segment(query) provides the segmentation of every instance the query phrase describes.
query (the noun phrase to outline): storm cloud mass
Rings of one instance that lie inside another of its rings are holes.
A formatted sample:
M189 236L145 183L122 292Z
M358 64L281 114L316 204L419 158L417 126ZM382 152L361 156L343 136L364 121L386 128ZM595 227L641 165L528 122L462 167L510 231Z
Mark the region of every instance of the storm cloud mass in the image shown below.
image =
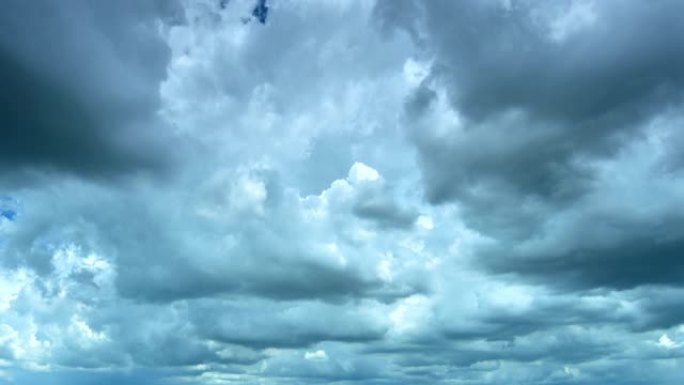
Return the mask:
M680 385L684 371L684 48L684 3L678 0L630 1L606 0L328 0L30 1L8 0L0 12L0 384L166 384L411 384Z

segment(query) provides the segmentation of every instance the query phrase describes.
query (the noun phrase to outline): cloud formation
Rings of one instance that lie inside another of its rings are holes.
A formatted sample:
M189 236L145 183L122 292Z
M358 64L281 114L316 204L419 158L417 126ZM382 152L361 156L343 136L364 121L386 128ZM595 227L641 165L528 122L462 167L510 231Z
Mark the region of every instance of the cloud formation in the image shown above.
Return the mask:
M680 1L662 0L646 5L636 1L420 1L416 0L334 1L285 0L269 2L267 23L243 22L264 1L8 2L0 18L0 164L0 384L449 384L679 384L684 363L683 250L682 106L684 50L675 37L682 34Z
M383 23L414 32L416 42L431 56L430 72L406 103L405 112L410 137L417 147L428 201L435 203L457 202L463 210L465 221L476 230L496 238L497 245L483 257L495 272L513 272L582 287L630 288L644 284L675 284L680 281L678 220L680 179L679 149L666 143L678 142L682 88L684 50L664 36L681 34L681 26L671 15L679 12L680 3L664 1L652 7L634 2L619 7L612 2L577 1L560 4L540 4L536 2L437 2L427 5L408 1L402 7L380 2L376 13ZM645 270L639 261L647 258L653 263ZM410 12L414 18L397 13Z
M2 99L1 124L3 128L0 144L0 166L5 174L16 172L31 173L57 170L97 178L103 178L140 169L161 167L164 162L161 144L164 135L162 123L157 120L155 112L159 107L159 82L165 78L170 51L160 30L180 21L180 11L174 2L144 2L124 1L119 3L78 1L67 4L56 4L51 1L13 1L4 5L7 11L0 16L0 75L3 86L0 95Z

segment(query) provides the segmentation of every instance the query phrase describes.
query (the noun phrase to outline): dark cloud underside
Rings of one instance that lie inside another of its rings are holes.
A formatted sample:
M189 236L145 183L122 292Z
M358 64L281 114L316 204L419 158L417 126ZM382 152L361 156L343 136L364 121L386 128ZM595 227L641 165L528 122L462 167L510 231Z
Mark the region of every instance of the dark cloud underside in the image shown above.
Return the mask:
M12 2L3 6L13 9L0 15L0 80L3 85L0 95L0 166L7 172L33 169L65 171L97 178L134 170L160 167L164 162L160 125L154 116L159 104L158 83L165 78L169 50L157 29L159 24L171 21L175 14L172 3L136 2L71 2L67 5L59 5L52 1Z

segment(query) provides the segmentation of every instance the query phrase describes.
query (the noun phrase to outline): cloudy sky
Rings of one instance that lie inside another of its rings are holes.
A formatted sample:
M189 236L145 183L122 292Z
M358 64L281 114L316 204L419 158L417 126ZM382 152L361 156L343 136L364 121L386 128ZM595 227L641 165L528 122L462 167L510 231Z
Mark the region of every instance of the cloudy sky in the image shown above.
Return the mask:
M684 30L682 0L268 0L264 23L252 15L256 0L4 0L0 14L0 384L96 385L493 384L679 385L684 371Z

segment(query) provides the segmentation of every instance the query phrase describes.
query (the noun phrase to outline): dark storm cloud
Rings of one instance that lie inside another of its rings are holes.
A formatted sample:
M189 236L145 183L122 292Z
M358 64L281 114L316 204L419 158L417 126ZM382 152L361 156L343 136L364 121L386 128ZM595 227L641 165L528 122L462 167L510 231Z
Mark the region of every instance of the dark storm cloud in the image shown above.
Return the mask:
M630 328L637 331L667 329L678 325L684 322L684 290L680 288L670 288L659 286L649 286L637 289L629 293L635 300L635 302L639 305L640 311L629 323Z
M540 282L564 285L569 288L584 288L605 287L619 289L627 289L646 284L663 284L682 285L684 281L684 266L681 261L684 244L684 238L679 236L675 239L661 239L655 234L647 234L641 238L621 240L619 244L603 248L595 248L591 246L584 248L580 246L568 252L550 252L542 257L532 258L513 254L510 250L497 249L485 262L493 272L508 272L513 271L531 277L536 277Z
M577 124L615 115L615 123L622 123L634 113L651 111L650 107L661 108L662 103L681 95L684 52L676 43L663 37L681 35L683 27L676 16L684 8L680 2L668 0L649 5L635 2L619 7L619 2L606 1L595 4L599 26L588 26L583 30L565 32L569 36L553 38L554 31L545 31L544 16L558 17L570 11L570 2L550 6L539 2L512 1L509 8L497 1L432 2L424 5L425 27L439 56L434 75L451 81L451 93L460 110L473 119L483 119L511 108L522 108L534 114Z
M3 85L0 94L0 168L4 173L37 169L64 171L94 177L118 174L135 169L160 167L164 161L161 145L164 133L155 113L159 103L158 83L165 78L170 52L159 31L161 25L179 21L179 14L173 2L144 1L100 2L76 1L61 3L50 1L12 1L3 4L4 10L0 16L0 81Z
M436 56L431 73L423 86L429 88L432 81L446 86L448 95L465 120L465 133L441 138L433 138L418 129L412 134L420 150L428 196L433 203L456 199L478 199L469 196L470 188L479 183L490 183L522 196L539 196L545 198L561 198L580 190L584 173L574 162L578 157L610 154L625 136L633 136L641 121L668 107L677 105L681 99L684 81L684 49L668 36L682 36L684 29L676 16L684 10L684 6L679 1L661 1L656 4L602 2L595 4L597 23L555 39L547 19L569 12L570 3L552 5L537 2L513 1L510 7L496 1L379 2L376 12L385 24L396 24L413 30L418 23L425 49ZM412 118L425 112L435 96L420 90L407 111ZM519 115L519 119L505 120L509 114Z
M682 234L676 229L681 220L678 203L668 200L670 214L664 219L660 210L638 218L631 218L632 208L652 198L626 196L605 180L618 180L621 174L630 175L629 149L635 143L652 141L654 120L671 119L667 143L680 142L672 112L680 110L684 93L684 48L670 37L684 35L684 28L676 16L684 11L682 2L665 0L654 3L580 2L549 3L526 1L401 2L399 8L381 1L375 13L384 24L408 28L425 50L424 56L434 56L430 74L407 101L405 111L409 133L418 150L427 198L433 203L457 202L467 225L496 240L496 247L480 250L479 264L496 273L515 272L546 284L556 284L575 289L606 287L624 289L646 284L681 284L684 270L681 261ZM662 176L675 192L682 181L673 162L680 151L668 146L668 154L632 185L620 187L625 190L650 183ZM595 163L616 159L626 165L612 169L615 176L598 175ZM604 201L586 210L587 198L604 191ZM602 209L625 199L624 211ZM553 227L568 217L580 217L561 229ZM450 121L441 119L446 110L458 116ZM647 150L656 155L659 146ZM410 18L401 12L412 12Z
M551 284L573 290L582 290L590 288L628 289L644 285L668 285L681 286L684 275L681 258L684 235L681 230L682 218L678 195L682 185L680 181L666 174L655 178L636 178L626 185L619 185L617 191L610 181L603 180L596 184L602 193L592 194L592 198L580 200L567 209L554 212L541 211L536 225L541 229L539 233L517 243L504 239L498 243L480 248L480 258L475 262L495 273L515 272L542 284ZM628 166L611 171L620 180L620 174L632 172ZM648 206L650 202L659 202L654 206Z

